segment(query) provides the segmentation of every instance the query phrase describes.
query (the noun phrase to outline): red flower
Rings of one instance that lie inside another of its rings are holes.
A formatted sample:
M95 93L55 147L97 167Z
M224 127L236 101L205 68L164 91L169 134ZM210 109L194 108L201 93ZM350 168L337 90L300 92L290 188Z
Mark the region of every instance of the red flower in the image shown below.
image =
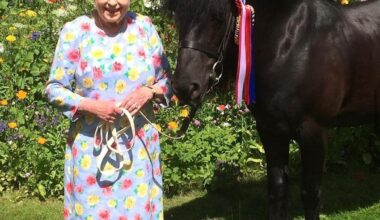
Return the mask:
M67 192L70 194L72 194L74 189L74 186L72 182L68 182L66 185L66 187L65 187Z
M82 31L88 32L89 30L90 32L90 24L88 23L82 23L81 26Z
M80 51L78 50L70 50L68 53L68 59L72 62L78 62L80 58Z
M78 149L74 146L72 149L72 155L74 158L77 157L78 151Z
M154 204L152 204L151 209L151 213L157 212L156 211L156 205Z
M92 185L96 184L96 178L93 176L91 175L86 178L86 182L88 186L92 186Z
M157 176L161 175L161 169L160 168L156 168L154 171L154 175Z
M93 70L93 75L95 80L99 80L99 79L103 78L102 71L102 69L100 68L94 67Z
M66 208L64 208L63 214L65 219L67 219L69 216L69 210Z
M127 217L125 216L121 216L117 219L120 220L127 220Z
M143 129L144 128L142 128L138 130L137 135L139 138L143 139L145 135L145 133Z
M115 72L121 71L123 67L123 65L121 63L115 62L112 67L112 71Z
M151 208L149 201L145 206L145 211L149 213Z
M159 137L158 133L154 133L152 137L152 142L155 143L157 142Z
M130 179L126 179L122 181L122 186L120 187L124 190L130 188L132 185L132 181Z
M157 67L161 66L161 57L157 55L153 55L152 60L153 58L153 65L155 68L159 68Z
M143 28L139 27L138 32L139 30L139 34L140 34L142 38L145 38L145 30Z
M141 220L142 219L140 215L138 214L137 213L134 217L134 220Z
M98 214L100 219L105 220L111 219L110 218L110 214L109 210L100 210Z
M226 108L226 106L224 105L219 105L216 109L220 111L224 111Z
M142 58L145 58L146 56L144 49L140 48L138 51L138 56Z
M80 65L81 70L84 71L86 68L88 64L87 61L83 60L81 60Z
M100 94L96 92L96 94L95 92L92 96L92 99L97 100L101 99L100 98Z
M75 187L75 191L79 193L82 193L83 192L83 188L82 185L78 185Z
M102 190L104 195L106 196L110 196L112 193L112 187L110 186L103 188L103 190Z

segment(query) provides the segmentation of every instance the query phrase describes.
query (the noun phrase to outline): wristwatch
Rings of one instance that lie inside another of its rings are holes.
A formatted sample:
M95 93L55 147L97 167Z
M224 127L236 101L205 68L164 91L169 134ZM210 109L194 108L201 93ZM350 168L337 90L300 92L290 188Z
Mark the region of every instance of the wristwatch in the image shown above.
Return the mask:
M152 99L154 99L156 97L157 93L156 89L152 86L145 86L148 88L152 91L153 94Z

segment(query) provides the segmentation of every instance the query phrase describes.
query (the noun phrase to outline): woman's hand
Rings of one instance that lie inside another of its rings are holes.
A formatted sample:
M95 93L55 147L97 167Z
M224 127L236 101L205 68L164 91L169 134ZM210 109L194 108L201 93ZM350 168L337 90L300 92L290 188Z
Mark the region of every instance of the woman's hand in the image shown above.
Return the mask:
M153 98L153 92L150 88L142 86L127 96L122 102L120 107L124 108L129 111L132 115L135 115L149 100Z
M80 103L78 109L78 111L83 111L94 114L96 116L102 120L113 124L117 116L121 114L121 110L116 104L114 101L106 101L98 100L86 99L82 99Z

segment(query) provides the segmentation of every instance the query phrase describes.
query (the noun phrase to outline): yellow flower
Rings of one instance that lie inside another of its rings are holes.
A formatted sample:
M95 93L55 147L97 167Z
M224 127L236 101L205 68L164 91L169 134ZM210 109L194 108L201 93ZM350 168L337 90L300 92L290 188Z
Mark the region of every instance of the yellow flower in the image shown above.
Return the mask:
M26 13L27 16L32 17L36 17L37 15L37 13L35 11L31 10L27 10Z
M4 99L3 98L0 102L0 105L5 106L9 105L8 104L8 101Z
M16 128L17 127L17 123L15 122L9 122L8 125L9 128L12 129Z
M90 168L91 164L92 161L90 156L89 155L85 155L81 158L80 163L82 168L86 170Z
M162 131L162 127L158 124L154 124L155 129L159 131L160 133Z
M20 13L19 14L20 17L25 17L25 13L22 12Z
M119 93L123 93L126 88L126 86L127 86L125 81L123 80L118 80L116 83L115 89L116 93L121 94Z
M137 192L138 196L143 197L147 194L148 189L148 185L144 183L143 183L137 186Z
M124 202L124 206L126 209L130 209L134 208L136 201L137 200L133 197L127 197Z
M17 30L17 28L13 26L12 26L8 28L9 30L9 31L13 32Z
M58 106L63 106L64 104L65 103L63 98L61 97L57 97L54 101L54 103Z
M349 0L341 0L341 4L344 5L345 5L349 4Z
M78 177L79 175L79 171L78 167L75 166L73 170L73 173L74 177Z
M16 37L13 35L8 35L6 38L6 39L8 42L12 42L16 41Z
M184 118L189 116L189 111L186 109L182 109L180 112L180 117L184 117Z
M91 78L87 77L83 79L83 87L88 88L86 89L92 88L93 84L93 80Z
M112 199L108 201L108 206L111 208L115 208L117 205L117 201L114 199Z
M70 42L74 40L75 39L75 35L71 32L69 32L64 35L64 40L68 42Z
M75 211L78 216L84 215L83 214L84 210L82 205L79 203L75 203Z
M115 169L108 161L104 167L104 171L107 172L111 172L115 171Z
M45 139L47 138L39 137L37 139L38 144L42 145L46 143L47 140Z
M149 195L150 200L151 200L157 197L159 192L159 191L158 187L154 185L151 189Z
M122 49L121 50L121 45L119 44L114 44L112 48L113 54L117 56L120 54Z
M99 84L99 89L103 91L105 91L108 87L107 83L103 83L105 82Z
M127 40L126 38L127 42L127 43L132 44L135 42L136 42L137 38L138 37L134 34L130 34L126 36Z
M97 202L98 204L100 200L99 196L95 195L90 195L89 197L88 195L87 202L89 205L89 206L93 206L97 204Z
M136 171L136 176L139 178L143 178L145 175L144 171L142 169L138 169L140 170Z
M178 129L178 123L173 121L172 121L168 123L168 127L169 129L174 131Z
M23 90L19 90L16 94L17 98L20 100L24 100L27 96L27 92Z
M135 68L131 68L131 69L128 73L128 78L132 81L136 81L139 77L140 75L138 69L134 67Z
M147 155L145 148L143 148L139 150L138 153L138 158L140 159L144 159Z
M130 54L127 54L126 58L128 62L133 62L134 57Z
M98 59L104 58L103 57L104 55L104 51L100 48L95 48L91 53L93 58Z
M147 84L148 86L152 86L154 83L154 79L156 79L152 76L148 76L147 80Z
M149 40L149 41L152 46L156 46L158 44L158 40L156 36L154 34Z
M70 161L72 159L71 154L67 153L65 155L65 160Z
M58 67L55 72L54 78L59 81L63 79L65 73L63 68L62 67Z
M84 151L87 150L88 146L88 142L87 141L83 141L81 144L81 147ZM93 117L93 116L92 115L92 117Z

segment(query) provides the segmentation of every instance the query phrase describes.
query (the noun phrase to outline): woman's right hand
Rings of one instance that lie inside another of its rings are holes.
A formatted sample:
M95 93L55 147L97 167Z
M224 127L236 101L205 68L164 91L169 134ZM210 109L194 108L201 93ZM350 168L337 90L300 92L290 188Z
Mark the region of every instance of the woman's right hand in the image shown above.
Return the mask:
M110 123L114 123L116 117L122 113L121 109L118 107L114 101L110 101L94 100L85 98L81 100L80 105L79 103L78 111L87 112L93 114L102 120Z

